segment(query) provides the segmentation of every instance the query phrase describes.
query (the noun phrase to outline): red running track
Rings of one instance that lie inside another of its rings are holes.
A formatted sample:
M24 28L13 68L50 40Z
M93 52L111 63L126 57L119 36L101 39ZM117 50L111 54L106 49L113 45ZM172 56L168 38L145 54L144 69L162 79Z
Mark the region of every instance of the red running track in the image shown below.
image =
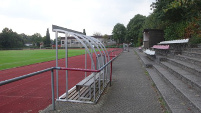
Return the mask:
M51 73L50 71L28 78L15 82L2 86L0 86L0 113L25 113L30 112L35 113L40 111L47 107L51 102ZM37 71L52 67L55 67L55 61L51 61L47 62L39 63L35 64L21 67L4 70L0 71L0 81L2 81L16 77L31 73ZM84 78L84 72L73 71L69 71L69 79L68 77L69 83L69 89L76 85L76 84ZM80 56L70 57L68 60L68 65L69 67L78 68L84 68L85 64L84 60L85 56L86 55L78 55ZM63 94L65 91L65 71L61 70L59 70L59 96ZM59 63L59 67L65 67L65 60L60 58ZM88 69L92 68L90 66L91 62L89 56L87 59L88 62L87 67Z

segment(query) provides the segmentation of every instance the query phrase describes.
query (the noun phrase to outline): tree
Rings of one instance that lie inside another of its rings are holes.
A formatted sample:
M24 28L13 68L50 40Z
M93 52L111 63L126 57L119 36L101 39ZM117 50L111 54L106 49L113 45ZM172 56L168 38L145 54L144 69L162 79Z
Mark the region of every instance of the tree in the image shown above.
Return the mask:
M2 31L2 33L0 33L0 47L3 48L7 49L12 48L20 48L24 46L24 42L20 35L19 35L15 32L12 31L12 29L6 28L5 27Z
M93 36L101 36L103 35L99 32L95 32L94 31Z
M165 11L165 13L170 15L171 10L179 12L178 14L173 13L175 14L170 17L172 17L172 18L168 20L173 20L171 19L175 16L174 15L180 15L180 19L176 22L173 24L178 24L178 27L175 27L175 29L179 29L179 32L178 30L177 35L183 34L181 35L183 36L178 38L186 37L184 38L190 38L192 34L193 35L200 35L201 33L201 23L200 25L201 17L201 1L199 0L176 0L178 1L174 1L169 4ZM183 25L181 24L184 23ZM180 30L181 29L183 30Z
M103 37L104 41L104 42L106 45L107 47L107 44L109 37L106 33Z
M57 37L57 44L60 45L61 45L61 36ZM55 45L56 45L56 39L54 39L52 43Z
M40 43L43 41L42 37L39 33L35 33L35 34L31 36L31 38L33 45L38 46L36 47L40 47Z
M124 42L125 40L126 33L126 29L124 25L120 23L117 23L114 27L112 32L113 36L113 39L119 44Z
M83 29L83 34L86 35L85 29Z
M46 47L50 47L51 44L50 37L49 29L47 27L46 36L44 38L44 46Z
M158 18L157 14L155 13L153 13L149 15L146 19L143 26L143 29L164 29L165 28L164 23L164 21L162 21L159 19Z
M12 42L11 43L12 39L12 36L11 36L13 32L12 29L6 28L5 27L2 31L2 33L0 35L0 44L2 48L11 48Z
M164 29L165 37L166 40L176 39L185 38L190 38L192 35L197 34L197 35L201 34L201 23L200 25L201 17L201 1L199 0L156 0L156 2L151 5L154 11L152 14L154 14L156 18L154 22L155 23L160 22L162 23L158 24L161 29Z
M27 34L21 33L23 34L19 34L19 35L24 42L25 43L31 43L31 39L30 36L25 35Z
M127 26L127 35L126 37L128 42L134 41L132 42L136 45L138 42L138 38L142 38L142 32L143 26L145 22L146 16L145 16L138 14L134 16L129 22Z

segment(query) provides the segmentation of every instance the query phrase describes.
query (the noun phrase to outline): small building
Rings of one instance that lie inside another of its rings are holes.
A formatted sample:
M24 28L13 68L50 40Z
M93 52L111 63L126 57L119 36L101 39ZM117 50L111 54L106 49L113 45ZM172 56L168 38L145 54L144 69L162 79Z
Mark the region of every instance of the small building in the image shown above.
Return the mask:
M97 39L101 42L106 46L107 45L113 45L117 43L111 38L112 36L113 35L109 35L108 38L109 39L106 39L102 36L90 36L96 38ZM68 37L67 39L68 47L82 48L83 46L82 45L76 38L72 37ZM65 47L65 37L61 37L61 47ZM84 40L80 38L84 43L85 41Z
M159 29L144 29L143 34L143 47L146 49L152 47L153 45L157 45L159 42L164 41L164 31Z
M67 40L68 47L77 47L82 48L83 47L81 43L79 41L78 42L76 38L72 37L68 37ZM65 47L65 37L61 37L61 47ZM82 40L82 39L81 38L81 40Z
M107 38L103 36L90 36L93 37L97 39L105 45L103 46L107 46L116 45L116 40L115 42L113 38L112 40L112 35L107 35Z

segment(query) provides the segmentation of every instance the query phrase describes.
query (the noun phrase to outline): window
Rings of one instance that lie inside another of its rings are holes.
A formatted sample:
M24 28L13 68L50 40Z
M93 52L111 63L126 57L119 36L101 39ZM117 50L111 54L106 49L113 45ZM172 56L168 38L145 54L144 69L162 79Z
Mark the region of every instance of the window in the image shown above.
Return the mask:
M71 43L74 43L76 41L72 40L71 39Z

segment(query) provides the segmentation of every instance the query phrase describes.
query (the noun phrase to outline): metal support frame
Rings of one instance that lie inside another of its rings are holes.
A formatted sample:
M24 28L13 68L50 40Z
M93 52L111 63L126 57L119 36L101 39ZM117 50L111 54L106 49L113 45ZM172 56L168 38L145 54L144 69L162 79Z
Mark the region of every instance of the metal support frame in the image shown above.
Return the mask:
M66 67L67 69L68 67L68 51L67 38L68 34L66 32L65 35L65 55L66 61L65 59L66 63L65 61ZM66 100L68 100L68 70L66 70Z
M58 67L58 39L57 41L58 36L58 32L55 32L56 46L56 67ZM59 93L58 95L59 92L58 83L59 85L58 80L58 70L56 70L56 97L58 100L59 96L58 97Z
M54 71L55 70L51 69L51 82L52 96L52 109L55 110L55 102L54 97L55 99L54 94L55 96L54 91Z
M112 84L111 85L112 77L112 61L111 64L110 69L111 67L110 76L110 87Z
M61 27L54 25L52 25L52 31L56 33L55 34L56 41L57 43L58 33L64 33L65 35L65 42L66 56L65 54L66 60L66 69L68 68L68 54L67 37L68 35L73 36L76 40L80 42L85 49L85 69L87 69L87 56L88 54L91 60L91 68L92 70L96 70L103 69L103 72L105 72L101 75L97 75L96 72L91 72L94 73L94 94L94 98L96 97L95 95L96 85L95 87L96 76L100 76L98 77L99 85L99 94L101 93L100 89L100 82L102 78L103 80L103 87L106 87L108 82L107 82L109 78L108 76L107 78L108 66L104 67L110 60L110 57L108 52L104 45L98 40L92 37L84 35L83 33L79 32L69 29ZM68 100L68 71L66 70L66 100ZM57 100L59 100L58 94L59 90L58 83L59 83L58 78L58 70L56 73L56 82ZM58 46L56 42L56 67L60 67L58 65ZM87 75L86 71L85 70L85 79ZM96 60L97 66L95 66L95 61L93 60ZM95 59L93 59L93 54L95 55ZM95 102L96 99L95 98L94 101ZM98 52L96 50L97 48ZM91 48L91 52L90 50ZM105 68L102 68L103 67Z
M87 54L88 54L91 60L91 69L95 70L95 69L97 70L104 66L110 59L107 49L104 46L100 41L92 37L87 36L83 34L80 32L75 31L70 29L65 28L54 25L52 25L52 31L55 32L56 44L56 67L60 67L58 65L58 47L57 43L58 33L64 33L65 35L65 48L66 52L65 56L66 60L66 68L68 68L68 54L67 37L68 35L72 36L80 42L85 49L85 69L87 69ZM57 99L59 99L58 94L59 96L59 88L58 83L59 85L58 76L59 78L58 71L57 69L56 74L56 83ZM94 98L96 97L95 91L96 89L95 80L96 82L96 76L99 76L99 89L100 91L100 83L101 77L102 75L98 75L94 73L94 93ZM66 100L68 100L68 72L66 69ZM107 82L107 77L105 77L105 72L104 74L103 72L103 82L105 87L105 78ZM99 56L95 48L97 48L100 55L100 59ZM93 53L95 54L96 58L97 59L93 59ZM95 66L95 61L93 60L96 60L97 66ZM106 68L103 68L104 71L106 69L106 73L107 72L107 68ZM85 78L87 75L85 71L85 73ZM94 102L95 102L96 99L94 99ZM90 48L91 50L91 51L89 50ZM101 91L98 92L101 93Z

